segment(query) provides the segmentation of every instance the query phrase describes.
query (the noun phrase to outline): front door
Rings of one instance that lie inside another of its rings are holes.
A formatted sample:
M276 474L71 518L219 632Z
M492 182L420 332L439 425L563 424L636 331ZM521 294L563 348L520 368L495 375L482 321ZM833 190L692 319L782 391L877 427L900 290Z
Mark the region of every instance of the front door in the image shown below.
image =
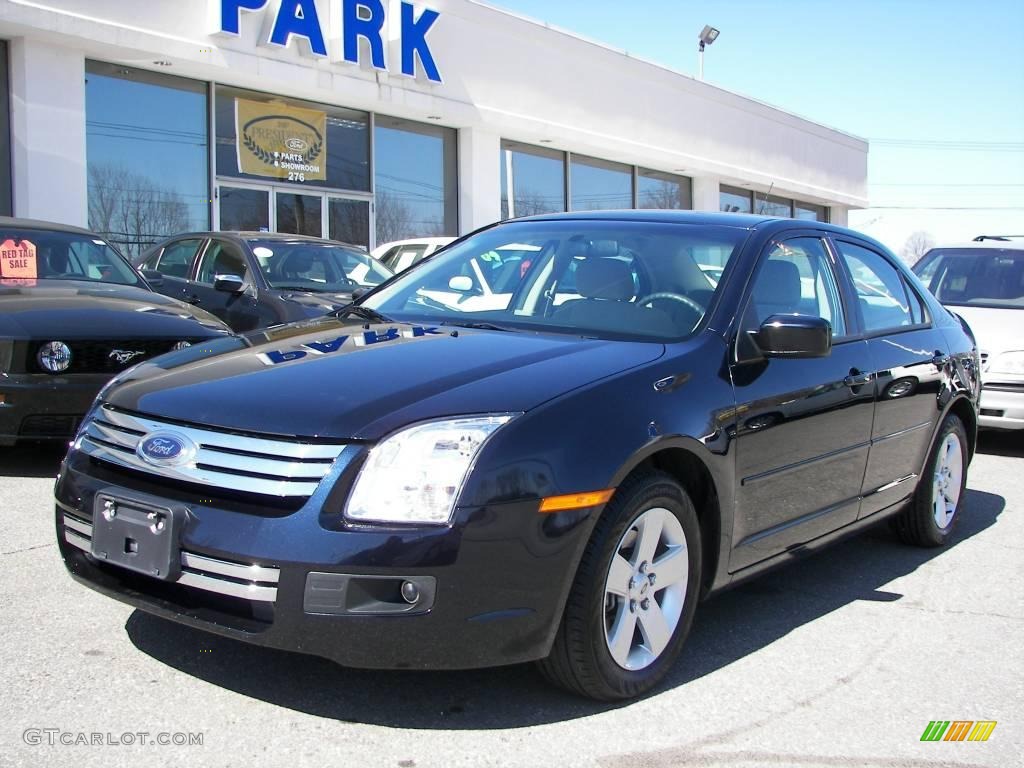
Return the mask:
M200 256L194 277L185 288L185 300L215 315L225 322L236 332L245 332L275 321L268 314L268 309L256 301L254 278L241 247L236 243L225 239L215 238L210 240L205 250ZM228 275L234 275L243 278L245 288L240 294L215 289L215 278Z
M844 309L836 268L821 237L808 235L771 243L764 254L738 332L736 362L731 368L737 406L736 471L738 482L730 570L734 572L801 544L857 519L862 483L869 451L874 404L874 390L867 342L853 337L848 310ZM820 316L831 322L834 344L828 357L808 359L764 358L750 344L749 337L770 315L795 313Z
M371 199L367 196L335 194L307 188L231 183L219 184L217 194L218 231L233 231L277 232L328 238L369 249L371 245Z

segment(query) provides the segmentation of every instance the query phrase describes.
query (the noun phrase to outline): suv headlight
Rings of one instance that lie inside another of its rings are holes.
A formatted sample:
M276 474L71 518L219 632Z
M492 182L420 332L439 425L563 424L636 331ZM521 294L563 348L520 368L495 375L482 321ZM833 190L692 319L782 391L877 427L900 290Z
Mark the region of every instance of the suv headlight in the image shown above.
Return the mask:
M345 517L352 521L444 525L449 523L462 488L473 467L479 452L494 433L518 414L491 414L441 420L418 424L391 435L372 449L358 476L345 508Z
M988 369L988 373L1015 374L1020 375L1024 374L1024 351L1009 351L997 355L990 363Z

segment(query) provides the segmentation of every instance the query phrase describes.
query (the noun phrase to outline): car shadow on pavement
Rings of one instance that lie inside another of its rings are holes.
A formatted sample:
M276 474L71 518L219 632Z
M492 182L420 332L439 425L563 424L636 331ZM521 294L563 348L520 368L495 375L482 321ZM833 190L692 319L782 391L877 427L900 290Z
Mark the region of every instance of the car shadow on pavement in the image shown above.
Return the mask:
M20 443L12 447L0 447L0 477L56 477L68 447L66 441L39 443Z
M981 431L978 438L977 449L979 453L1012 457L1024 457L1024 431Z
M320 717L399 728L428 729L503 729L569 720L616 708L624 704L601 704L574 697L549 686L530 665L457 672L397 672L348 669L319 658L259 647L213 635L135 610L124 626L132 643L144 653L191 676L253 698ZM889 604L903 596L879 588L910 572L949 549L919 549L900 544L884 524L829 548L827 556L810 556L722 594L701 605L682 657L654 695L702 677L757 651L807 623L860 599ZM994 524L1006 503L1001 496L969 489L951 548Z

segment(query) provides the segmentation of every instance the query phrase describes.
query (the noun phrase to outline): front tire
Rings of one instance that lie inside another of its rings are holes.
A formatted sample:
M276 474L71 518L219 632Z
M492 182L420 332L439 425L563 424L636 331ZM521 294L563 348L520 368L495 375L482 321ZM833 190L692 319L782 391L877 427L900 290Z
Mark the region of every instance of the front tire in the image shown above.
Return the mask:
M904 543L925 547L938 547L947 543L958 519L966 486L968 455L968 441L962 421L955 415L951 414L946 417L937 436L924 472L911 503L894 521L895 530Z
M627 479L603 511L584 553L549 657L538 663L543 674L554 684L586 697L606 701L632 698L647 692L661 681L676 660L691 626L699 594L701 570L700 532L695 509L684 489L669 475L654 472Z

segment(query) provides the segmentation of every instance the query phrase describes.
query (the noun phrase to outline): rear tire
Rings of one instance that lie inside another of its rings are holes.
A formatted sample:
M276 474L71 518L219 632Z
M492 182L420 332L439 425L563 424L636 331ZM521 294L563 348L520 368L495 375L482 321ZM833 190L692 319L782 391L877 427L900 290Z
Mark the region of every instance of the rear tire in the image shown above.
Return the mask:
M968 441L963 423L956 415L951 414L946 417L937 436L924 472L911 503L894 520L893 528L904 543L925 547L938 547L947 543L957 522L966 487L968 454Z
M699 594L701 570L700 532L695 509L684 489L665 473L653 472L629 478L618 489L596 525L582 557L549 658L537 662L543 675L551 682L581 696L604 701L633 698L650 690L664 678L677 658L691 626Z

